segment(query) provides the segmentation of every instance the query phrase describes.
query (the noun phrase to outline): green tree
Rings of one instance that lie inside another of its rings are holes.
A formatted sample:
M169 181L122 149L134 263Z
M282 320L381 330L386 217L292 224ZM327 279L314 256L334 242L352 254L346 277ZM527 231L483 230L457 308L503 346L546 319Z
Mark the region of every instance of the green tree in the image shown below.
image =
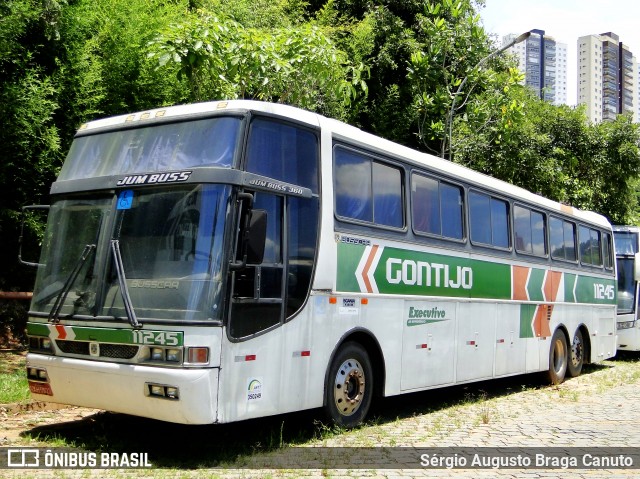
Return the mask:
M175 69L179 80L187 79L190 89L190 101L219 99L249 98L286 103L344 118L344 107L366 91L366 84L363 79L364 66L350 64L345 52L337 48L328 35L315 23L305 23L295 26L268 28L246 27L231 19L205 12L199 12L182 23L169 25L149 44L149 57L158 59L159 68Z
M510 114L507 107L493 111L493 118L488 118L484 128L479 128L463 116L455 119L454 138L455 160L470 167L560 202L580 208L593 210L605 215L614 223L632 222L636 216L637 203L635 187L640 169L640 155L638 149L640 138L638 127L628 116L621 115L615 121L596 124L589 124L583 107L555 106L536 97L528 88L518 86L510 89L505 96L509 99L509 105L517 105L517 115ZM482 96L472 100L482 102Z
M4 253L0 260L0 289L20 289L32 287L33 273L19 266L17 262L17 243L19 235L19 212L22 205L40 202L44 199L55 173L55 165L59 164L61 155L59 130L54 120L57 112L55 63L50 57L50 44L57 38L57 22L63 2L27 0L14 0L0 4L0 123L3 127L0 131L0 180L2 187L0 194L0 247Z

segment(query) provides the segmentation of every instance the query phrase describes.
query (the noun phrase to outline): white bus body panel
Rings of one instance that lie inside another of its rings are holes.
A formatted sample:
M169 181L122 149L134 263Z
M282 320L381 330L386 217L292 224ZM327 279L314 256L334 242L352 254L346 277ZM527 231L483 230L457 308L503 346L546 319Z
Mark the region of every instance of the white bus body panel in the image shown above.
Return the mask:
M32 399L99 409L185 424L203 424L216 422L218 368L196 369L174 369L57 357L30 353L27 357L27 367L45 368L53 391L53 396L32 393ZM146 382L177 387L180 395L179 400L152 397L147 394Z

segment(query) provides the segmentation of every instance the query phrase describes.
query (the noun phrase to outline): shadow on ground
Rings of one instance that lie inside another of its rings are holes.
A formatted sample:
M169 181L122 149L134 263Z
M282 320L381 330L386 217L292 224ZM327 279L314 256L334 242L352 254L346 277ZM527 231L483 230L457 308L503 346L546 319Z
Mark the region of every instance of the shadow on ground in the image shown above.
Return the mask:
M311 440L323 438L338 432L326 423L320 409L221 425L187 426L109 412L102 412L74 421L35 427L22 434L51 444L72 446L95 452L117 452L121 453L146 452L155 467L186 469L231 466L249 456L262 452L276 451L280 448L305 444ZM458 404L511 395L527 389L546 387L537 373L523 376L486 381L381 399L377 401L368 424L382 424L419 415L430 414ZM585 365L582 374L589 374L613 366L605 364ZM627 360L638 360L631 355Z

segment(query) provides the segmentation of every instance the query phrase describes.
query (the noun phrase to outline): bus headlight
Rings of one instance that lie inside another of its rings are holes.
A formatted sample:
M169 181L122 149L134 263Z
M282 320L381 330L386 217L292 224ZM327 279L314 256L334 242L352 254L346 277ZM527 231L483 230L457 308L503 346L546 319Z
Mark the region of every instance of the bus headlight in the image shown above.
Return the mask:
M178 399L178 388L174 387L166 387L165 391L166 395L167 398L174 399Z
M146 391L145 395L151 397L167 399L174 400L179 400L179 388L175 386L165 385L163 384L145 383Z
M48 382L48 375L46 370L42 368L39 368L27 366L27 376L28 380L43 382Z
M180 350L178 349L167 349L166 352L166 361L175 362L179 362L180 360Z
M51 339L47 337L33 336L28 336L29 351L34 352L52 354L53 352L53 348Z
M151 359L157 361L162 361L166 358L164 353L166 351L162 348L152 348L151 351Z
M152 396L155 396L164 397L164 387L159 385L150 385L150 392Z

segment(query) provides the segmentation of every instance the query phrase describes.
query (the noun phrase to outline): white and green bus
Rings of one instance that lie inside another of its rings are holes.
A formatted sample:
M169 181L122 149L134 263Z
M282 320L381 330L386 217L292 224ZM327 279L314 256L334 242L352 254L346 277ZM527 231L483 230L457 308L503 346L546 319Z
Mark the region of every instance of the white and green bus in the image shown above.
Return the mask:
M617 303L617 349L629 351L640 351L640 324L638 320L638 301L640 270L640 240L640 227L634 226L613 225L613 229L617 269L618 290Z
M289 106L250 101L223 101L158 109L90 122L80 128L51 193L52 200L27 328L30 349L26 369L34 399L102 409L187 424L222 423L320 407L337 423L349 428L363 421L374 398L526 373L544 372L554 384L581 373L582 364L611 358L616 352L616 279L611 226L603 216L565 206L450 162L408 149L340 122Z

